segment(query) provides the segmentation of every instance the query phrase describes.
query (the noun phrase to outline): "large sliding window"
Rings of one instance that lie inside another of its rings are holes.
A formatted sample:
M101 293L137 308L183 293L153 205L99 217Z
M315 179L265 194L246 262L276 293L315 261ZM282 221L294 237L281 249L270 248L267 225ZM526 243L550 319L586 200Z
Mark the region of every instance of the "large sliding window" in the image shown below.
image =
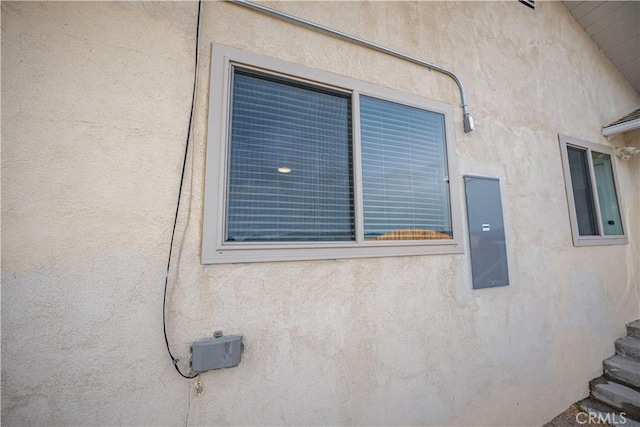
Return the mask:
M569 209L574 245L579 246L623 244L628 242L624 229L615 178L615 169L610 148L560 134L560 143L564 169L567 194L569 201Z
M221 46L215 46L213 52L202 255L204 263L268 261L409 255L461 252L457 207L451 196L458 190L449 178L454 153L450 106L330 74L316 71Z

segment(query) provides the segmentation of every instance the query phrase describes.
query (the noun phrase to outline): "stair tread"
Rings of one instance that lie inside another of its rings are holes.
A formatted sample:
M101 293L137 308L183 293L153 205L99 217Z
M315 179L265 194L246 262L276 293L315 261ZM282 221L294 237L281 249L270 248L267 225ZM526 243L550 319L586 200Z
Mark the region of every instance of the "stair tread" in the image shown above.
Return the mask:
M631 336L626 336L618 339L615 343L616 351L620 354L624 356L633 358L640 359L640 338L635 337Z
M619 355L615 355L603 361L604 373L611 378L620 380L636 387L640 387L640 360L629 358ZM638 403L640 406L640 399Z
M600 415L600 420L605 420L615 426L636 427L640 427L640 423L628 417L627 414L613 408L591 397L588 397L577 403L581 409L588 414L595 413L596 415Z
M627 335L630 336L639 337L640 339L640 319L638 319L631 322L626 325L627 331Z
M626 413L636 419L640 419L640 392L630 387L621 384L604 377L600 377L590 382L590 388L592 397L616 409Z

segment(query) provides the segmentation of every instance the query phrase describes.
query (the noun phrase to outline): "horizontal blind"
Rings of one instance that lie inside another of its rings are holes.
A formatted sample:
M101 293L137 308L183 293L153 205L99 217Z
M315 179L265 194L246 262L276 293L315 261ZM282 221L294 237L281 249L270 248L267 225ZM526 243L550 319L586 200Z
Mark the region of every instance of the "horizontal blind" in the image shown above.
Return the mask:
M410 233L392 233L402 230L428 230L452 235L447 169L444 118L441 114L361 95L360 104L365 239L395 237L399 239L418 239ZM416 231L415 236L423 234Z
M354 240L353 179L351 144L351 102L349 96L297 83L234 69L233 79L231 131L230 169L228 186L227 241L333 241Z

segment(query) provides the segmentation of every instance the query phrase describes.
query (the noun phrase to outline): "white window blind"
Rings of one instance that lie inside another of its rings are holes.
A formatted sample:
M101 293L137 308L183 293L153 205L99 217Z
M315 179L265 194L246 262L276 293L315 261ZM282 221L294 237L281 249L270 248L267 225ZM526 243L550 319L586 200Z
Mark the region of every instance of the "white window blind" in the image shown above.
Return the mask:
M446 164L446 145L443 115L412 107L362 95L360 101L364 212L365 239L377 238L386 234L406 230L414 230L397 238L420 238L411 234L418 230L435 231L452 236Z
M230 168L228 187L227 241L331 241L354 240L353 177L351 146L351 101L349 96L309 86L239 70L233 72Z

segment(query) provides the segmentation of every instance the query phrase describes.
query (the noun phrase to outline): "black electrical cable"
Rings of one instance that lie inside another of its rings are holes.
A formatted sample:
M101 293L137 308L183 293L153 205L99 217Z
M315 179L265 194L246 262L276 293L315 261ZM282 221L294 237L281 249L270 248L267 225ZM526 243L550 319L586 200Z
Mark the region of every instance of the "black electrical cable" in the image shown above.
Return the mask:
M196 85L197 81L198 63L199 31L200 23L201 7L202 1L198 1L198 9L195 42L195 56L194 77L192 99L186 139L181 176L178 193L177 203L174 220L168 257L167 265L164 288L163 305L163 328L166 347L172 362L177 372L183 377L187 379L191 379L196 377L200 374L189 375L185 375L180 369L178 365L178 359L174 357L171 351L167 335L166 316L166 307L168 282L173 246L177 224L182 192L187 160L189 144L191 136L192 125L195 103Z

